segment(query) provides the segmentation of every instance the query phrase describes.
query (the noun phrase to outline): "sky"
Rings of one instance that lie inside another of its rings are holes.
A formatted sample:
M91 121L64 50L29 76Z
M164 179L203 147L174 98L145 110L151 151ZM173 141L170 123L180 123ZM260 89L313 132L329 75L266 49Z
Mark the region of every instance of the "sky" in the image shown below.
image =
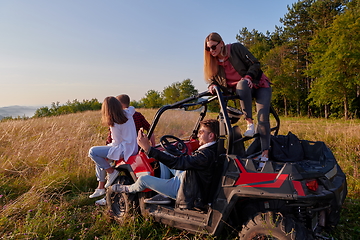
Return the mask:
M236 42L236 36L242 28L255 29L263 33L267 31L274 32L276 26L282 26L279 20L288 12L287 6L291 6L297 0L226 0L222 1L204 0L126 0L0 0L0 107L17 105L24 106L49 106L53 102L64 104L68 101L98 99L101 103L106 96L115 96L126 93L133 100L139 101L150 89L162 92L164 88L176 82L181 82L186 79L191 79L194 86L201 92L208 89L203 77L204 38L211 32L218 32L226 43Z

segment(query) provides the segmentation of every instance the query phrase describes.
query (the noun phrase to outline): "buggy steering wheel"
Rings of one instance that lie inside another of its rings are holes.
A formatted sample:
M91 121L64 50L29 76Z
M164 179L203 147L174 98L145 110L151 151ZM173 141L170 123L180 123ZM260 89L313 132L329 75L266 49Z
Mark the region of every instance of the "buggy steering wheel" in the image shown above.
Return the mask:
M160 143L163 148L169 153L176 156L186 155L188 151L188 148L186 144L180 139L172 135L165 135L160 138ZM168 139L172 139L176 140L175 144L170 143Z

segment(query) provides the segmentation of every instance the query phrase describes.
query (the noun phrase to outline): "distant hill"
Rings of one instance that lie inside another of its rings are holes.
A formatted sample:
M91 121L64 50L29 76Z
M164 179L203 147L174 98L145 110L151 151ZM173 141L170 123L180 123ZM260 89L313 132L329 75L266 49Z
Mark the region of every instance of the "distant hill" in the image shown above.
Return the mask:
M40 107L38 106L19 106L15 105L17 106L0 107L0 119L4 118L5 117L16 117L20 116L21 117L25 116L28 117L32 117L37 109Z

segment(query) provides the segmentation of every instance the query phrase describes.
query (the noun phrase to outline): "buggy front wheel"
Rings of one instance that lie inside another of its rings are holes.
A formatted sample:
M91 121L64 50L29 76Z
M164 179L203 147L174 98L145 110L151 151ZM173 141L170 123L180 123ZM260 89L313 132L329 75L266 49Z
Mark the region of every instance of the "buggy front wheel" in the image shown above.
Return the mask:
M264 213L259 213L252 218L243 226L241 232L239 233L240 239L249 240L263 240L267 239L278 240L302 240L313 239L312 235L309 232L302 224L296 221L290 216L284 216L281 213L268 212Z
M120 193L116 192L108 191L106 197L107 205L109 209L109 211L112 217L117 220L122 220L125 215L134 213L138 208L138 200L136 194ZM127 185L131 184L131 183L130 179L126 176L119 176L114 182L114 184L120 184Z

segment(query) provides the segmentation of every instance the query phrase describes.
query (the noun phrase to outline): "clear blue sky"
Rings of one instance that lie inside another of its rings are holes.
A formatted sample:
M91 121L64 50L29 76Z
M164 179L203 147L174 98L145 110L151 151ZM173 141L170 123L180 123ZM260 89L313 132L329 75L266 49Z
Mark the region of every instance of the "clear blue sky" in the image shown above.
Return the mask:
M273 33L275 25L281 26L279 20L288 12L287 5L291 6L297 0L226 0L222 1L184 0L179 1L169 0L33 0L0 0L0 107L16 105L30 106L35 105L48 105L58 101L62 104L75 99L79 100L97 98L100 102L107 96L115 96L126 92L134 100L140 100L150 88L161 92L166 86L190 78L198 91L206 91L206 85L203 78L203 46L205 37L212 31L220 33L226 43L236 42L235 36L242 28L255 29L264 33L268 30Z

